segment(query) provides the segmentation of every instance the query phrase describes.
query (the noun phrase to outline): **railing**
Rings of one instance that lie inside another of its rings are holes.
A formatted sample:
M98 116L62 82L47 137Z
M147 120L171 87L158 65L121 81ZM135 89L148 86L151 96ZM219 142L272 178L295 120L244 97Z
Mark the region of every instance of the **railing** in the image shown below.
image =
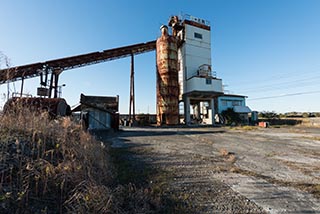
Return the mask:
M210 71L206 72L202 71L197 71L193 73L191 77L213 77L212 74L212 72Z
M217 78L216 71L212 71L204 73L202 73L198 71L197 71L193 73L191 77L190 77L187 79L194 77L210 77Z
M192 21L208 26L210 26L210 22L207 20L195 17L188 14L181 14L180 17L181 20L187 20Z
M22 94L18 92L13 92L10 98L15 97L21 97L19 96L24 97L32 97L32 94L23 94L25 93Z
M195 72L194 72L190 78L193 77L211 77L216 78L216 71L211 71L211 66L206 64L199 66L199 69Z

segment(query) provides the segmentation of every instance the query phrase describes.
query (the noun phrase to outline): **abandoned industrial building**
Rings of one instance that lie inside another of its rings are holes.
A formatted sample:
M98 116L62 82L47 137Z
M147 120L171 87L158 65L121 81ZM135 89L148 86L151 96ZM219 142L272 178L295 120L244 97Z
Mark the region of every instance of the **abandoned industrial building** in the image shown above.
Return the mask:
M246 96L226 94L223 89L222 79L218 78L211 61L211 27L209 21L189 15L171 16L167 25L161 25L161 35L157 40L138 44L85 54L4 69L0 70L0 84L22 80L20 97L23 96L24 79L40 76L40 86L38 90L38 97L49 100L59 97L59 75L66 70L117 59L124 57L131 57L129 112L126 116L119 116L119 96L91 96L81 95L80 104L71 110L74 112L80 112L85 127L89 129L118 129L120 118L133 125L137 118L135 111L134 64L134 55L156 50L156 66L157 70L156 93L156 125L200 124L213 125L224 122L221 113L229 108L240 114L244 123L248 123L248 115L251 111L245 102ZM48 100L42 103L50 103ZM128 123L120 123L125 125Z
M247 122L247 114L252 111L245 104L245 96L237 95L225 94L222 85L222 79L217 78L216 74L213 70L211 55L211 29L209 21L191 16L186 15L182 17L175 16L171 17L168 24L172 29L172 36L168 35L168 29L165 25L161 27L162 35L157 41L157 66L158 70L157 91L157 104L158 124L176 124L183 121L186 124L199 121L206 124L214 125L216 120L216 114L219 114L228 108L232 108L236 112L242 114L245 122ZM179 114L183 114L183 120L178 122ZM178 112L178 105L182 106Z

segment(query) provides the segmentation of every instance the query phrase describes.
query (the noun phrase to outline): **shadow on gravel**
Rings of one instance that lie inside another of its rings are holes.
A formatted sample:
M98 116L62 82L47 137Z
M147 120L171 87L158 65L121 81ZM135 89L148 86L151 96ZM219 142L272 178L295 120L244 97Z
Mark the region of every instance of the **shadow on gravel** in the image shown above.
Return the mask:
M183 135L193 135L210 134L214 134L223 133L226 131L218 130L214 130L206 131L208 130L203 131L197 130L190 130L182 131L180 130L178 131L174 129L170 130L165 130L161 129L161 130L154 128L139 128L137 129L132 130L128 129L119 131L119 134L124 137L132 137L151 136L165 136L178 135L176 134Z
M164 154L153 148L151 144L141 138L136 140L135 136L166 136L184 134L193 134L224 133L219 129L190 130L151 128L128 128L113 135L106 139L105 143L112 144L110 151L113 164L115 166L116 178L115 186L124 186L129 187L130 191L126 194L121 196L128 206L122 208L130 211L125 213L137 213L139 212L132 212L132 207L136 207L136 199L131 195L138 195L139 201L147 202L148 206L144 211L139 213L245 213L265 213L262 209L241 195L236 193L229 187L218 180L212 178L211 174L215 170L221 170L220 167L223 167L224 159L219 156L208 159L203 159L202 155L196 156L191 156L184 154L175 153L171 154ZM204 168L206 165L214 163L210 168ZM160 143L162 139L158 139Z
M197 213L197 212L177 196L172 194L169 190L169 181L174 178L169 172L154 168L149 164L143 160L143 156L142 152L146 150L139 145L136 145L129 140L123 139L119 139L124 141L127 146L116 148L110 148L109 152L112 164L114 166L115 178L113 185L115 189L119 188L119 196L115 190L115 198L122 200L118 202L121 206L123 213L147 213L151 214L158 213L160 214L165 213ZM97 137L106 144L110 144L111 135L101 133L99 134L95 133Z
M109 142L116 139L122 143L119 147L110 147L109 152L110 157L115 174L115 177L113 185L114 201L121 210L121 213L199 213L199 211L195 210L190 203L186 202L180 193L172 192L170 184L174 177L172 173L153 167L145 161L145 155L143 154L146 150L145 146L150 144L136 144L122 137L130 136L151 136L157 134L164 134L168 135L169 131L164 133L160 133L155 131L145 131L141 134L141 130L137 131L132 130L130 131L120 131L116 133L111 133L103 131L98 131L93 133L98 140L110 145L115 142ZM177 134L177 132L173 132L173 134Z
M153 197L158 199L159 206L162 209L156 213L254 213L266 213L252 202L247 200L244 196L236 193L226 185L219 181L211 178L210 172L202 168L209 162L200 156L190 156L183 154L176 154L165 155L152 148L152 144L149 144L140 139L135 143L135 136L145 136L146 132L150 136L154 136L156 131L144 132L143 135L133 135L132 141L128 140L125 135L127 131L122 131L115 140L125 140L122 145L122 148L112 148L112 155L114 163L117 167L117 179L122 185L133 184L140 189L146 190L151 192ZM183 133L209 133L205 130L203 131L199 130L193 131L187 130ZM224 161L219 157L210 157L210 161L219 162ZM131 130L130 134L142 131L145 129L138 129L136 130ZM210 169L209 171L220 170L219 165ZM171 132L177 135L177 132Z

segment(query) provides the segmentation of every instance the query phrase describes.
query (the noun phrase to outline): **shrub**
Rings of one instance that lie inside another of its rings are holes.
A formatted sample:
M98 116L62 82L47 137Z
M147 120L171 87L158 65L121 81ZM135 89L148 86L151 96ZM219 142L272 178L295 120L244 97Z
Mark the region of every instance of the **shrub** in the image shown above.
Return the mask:
M232 123L239 124L241 123L241 119L239 114L235 112L233 112L235 111L231 108L226 109L228 110L222 111L222 115L226 120L226 124L229 125L234 124Z
M259 113L259 118L272 119L279 119L280 117L281 116L276 113L277 112L271 111L272 112L268 111L264 111Z

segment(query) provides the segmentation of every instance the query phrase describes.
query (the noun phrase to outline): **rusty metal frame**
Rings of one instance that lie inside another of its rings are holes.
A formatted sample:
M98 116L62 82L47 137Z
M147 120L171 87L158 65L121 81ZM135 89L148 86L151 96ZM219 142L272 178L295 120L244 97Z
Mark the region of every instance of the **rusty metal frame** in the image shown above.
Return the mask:
M68 57L42 62L19 66L9 68L0 70L0 84L36 77L41 75L45 71L49 71L60 70L61 72L67 70L108 61L120 58L127 57L133 54L139 54L155 50L156 48L156 41L152 41L143 43L111 49L105 50L100 52L96 52L74 56Z

